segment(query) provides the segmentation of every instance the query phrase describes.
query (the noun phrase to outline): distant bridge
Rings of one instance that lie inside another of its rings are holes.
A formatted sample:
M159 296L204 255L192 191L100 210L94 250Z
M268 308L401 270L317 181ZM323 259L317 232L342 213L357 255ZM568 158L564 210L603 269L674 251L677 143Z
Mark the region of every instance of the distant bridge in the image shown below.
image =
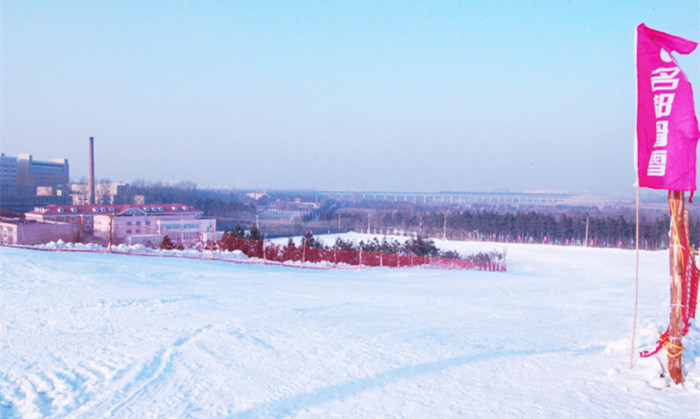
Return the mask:
M553 205L566 204L574 195L568 193L556 192L513 193L509 192L432 192L425 193L420 192L323 192L319 194L332 199L356 201L364 200L386 202L404 202L424 204L476 204L501 205L505 204L518 206L523 205Z
M342 192L325 191L317 193L321 196L341 201L349 201L356 202L365 201L424 204L445 205L470 205L479 204L489 206L509 205L514 207L529 206L588 206L601 207L606 205L627 207L635 203L628 197L612 196L608 195L578 194L556 191L534 192Z

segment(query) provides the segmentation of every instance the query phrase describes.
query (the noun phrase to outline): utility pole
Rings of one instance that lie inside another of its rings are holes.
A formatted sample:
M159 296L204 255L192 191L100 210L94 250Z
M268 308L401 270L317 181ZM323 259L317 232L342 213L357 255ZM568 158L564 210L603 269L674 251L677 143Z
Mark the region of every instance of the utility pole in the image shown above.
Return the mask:
M109 235L108 250L111 254L112 250L113 232L113 230L112 232L113 226L113 220L114 216L110 214L109 219Z
M215 229L213 224L211 225L210 226L211 235L210 240L211 258L214 259L214 243Z
M94 156L94 138L89 136L89 174L88 197L88 205L95 205L95 189Z
M447 222L446 224L447 218L447 213L444 213L444 217L443 234L443 240L446 240L446 230Z

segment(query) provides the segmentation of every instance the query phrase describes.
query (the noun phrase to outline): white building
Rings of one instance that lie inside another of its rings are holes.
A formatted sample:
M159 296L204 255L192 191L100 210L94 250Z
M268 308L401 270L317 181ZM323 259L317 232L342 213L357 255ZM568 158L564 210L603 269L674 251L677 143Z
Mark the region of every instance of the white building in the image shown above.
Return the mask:
M94 235L96 239L114 244L125 243L133 244L138 243L154 246L158 245L166 235L174 242L178 242L187 247L203 242L216 228L216 219L201 219L203 212L192 207L179 204L163 205L127 205L122 211L111 214L103 214L95 215L93 220Z
M212 232L216 230L216 219L202 219L203 212L190 206L176 203L174 204L124 205L54 205L38 208L26 214L27 219L62 221L78 225L85 233L93 235L96 241L115 244L126 243L141 243L147 245L158 245L166 234L174 242L180 242L186 247L208 240Z

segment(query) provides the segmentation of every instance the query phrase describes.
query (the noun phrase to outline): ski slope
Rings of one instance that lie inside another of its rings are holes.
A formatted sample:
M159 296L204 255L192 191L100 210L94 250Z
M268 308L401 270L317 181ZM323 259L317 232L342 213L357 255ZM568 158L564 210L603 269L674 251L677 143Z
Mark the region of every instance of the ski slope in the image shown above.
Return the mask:
M322 270L98 253L59 253L0 247L1 278L0 417L231 417L235 418L402 417L697 417L700 410L700 341L696 325L684 341L685 385L673 385L664 374L665 354L635 361L635 369L628 369L634 298L634 252L623 250L435 241L440 247L469 252L494 249L507 251L508 273L379 268L356 270ZM668 252L642 252L637 350L653 348L657 331L665 329L668 319Z

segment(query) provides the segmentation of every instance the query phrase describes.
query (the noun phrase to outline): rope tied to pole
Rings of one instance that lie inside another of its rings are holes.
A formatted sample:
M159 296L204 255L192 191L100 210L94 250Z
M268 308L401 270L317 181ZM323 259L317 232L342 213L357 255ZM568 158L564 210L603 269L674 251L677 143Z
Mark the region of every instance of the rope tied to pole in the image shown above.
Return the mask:
M680 303L671 302L670 306L671 310L680 308L682 321L682 331L681 335L684 336L689 332L691 320L695 318L697 304L698 288L698 284L700 277L700 270L697 266L695 260L698 253L690 244L685 228L680 227L674 215L678 209L670 198L670 191L669 194L669 207L671 214L671 227L678 238L678 244L671 246L679 250L679 255L681 260L682 288L682 297ZM670 358L678 357L683 351L684 347L671 342L671 340L681 341L681 337L669 337L670 325L664 333L659 333L659 337L656 348L651 351L642 351L638 354L644 358L649 357L659 352L663 346L666 350ZM672 353L668 348L678 350L678 353Z
M671 341L672 339L679 340L681 339L678 337L674 337L672 338L668 336L668 330L663 333L659 333L659 337L656 348L651 351L640 351L640 357L645 358L649 357L656 354L663 348L665 349L667 353L670 358L674 358L680 356L685 348L682 344L678 345ZM678 352L673 354L669 348L672 348L678 350ZM684 330L684 335L688 331Z
M663 342L663 346L667 353L668 357L673 358L680 356L685 348L682 344L678 345L670 341L675 340L680 341L681 339L680 337L676 337L672 338L666 337ZM675 354L671 352L670 348L678 350Z

